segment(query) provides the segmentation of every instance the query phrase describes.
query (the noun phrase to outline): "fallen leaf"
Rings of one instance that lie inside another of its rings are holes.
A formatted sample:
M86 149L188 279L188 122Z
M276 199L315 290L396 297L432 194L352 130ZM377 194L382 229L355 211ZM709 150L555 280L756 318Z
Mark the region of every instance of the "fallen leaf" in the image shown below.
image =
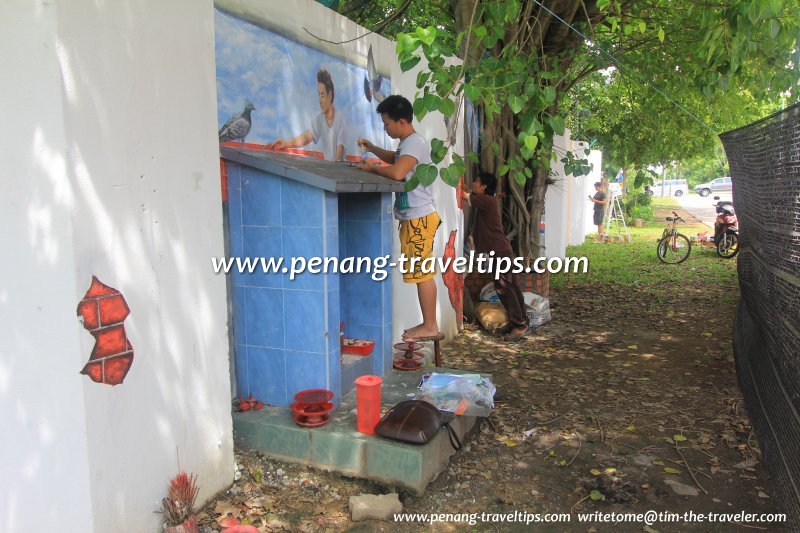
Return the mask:
M713 337L713 334L709 332L704 332L703 331L702 336L709 338Z
M635 350L638 349L638 346L635 344L633 344L626 347L629 349Z
M590 473L595 476L599 476L603 473L602 472L596 469L592 469L591 468Z
M617 470L616 468L609 467L604 469L607 474L613 474L617 472Z
M630 432L634 432L636 429L637 428L633 425L630 425L626 427L626 430Z
M758 497L761 498L768 499L771 497L762 491L759 491L758 493Z
M518 446L519 443L515 440L511 438L507 438L502 441L503 445L504 444L508 447L514 447Z
M682 435L673 435L673 437L674 441L678 442L682 442L688 440Z
M682 472L681 470L670 467L664 467L664 472L671 474L681 474Z
M605 499L604 495L598 490L597 491L596 489L591 491L589 495L590 499L594 501L603 500Z

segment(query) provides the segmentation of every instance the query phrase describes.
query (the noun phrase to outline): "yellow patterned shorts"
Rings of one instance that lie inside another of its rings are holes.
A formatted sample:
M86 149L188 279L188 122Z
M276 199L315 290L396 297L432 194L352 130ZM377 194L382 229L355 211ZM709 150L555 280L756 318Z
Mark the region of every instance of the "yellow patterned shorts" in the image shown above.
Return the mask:
M407 283L416 284L433 278L435 274L435 268L427 269L428 266L433 267L432 260L425 263L425 272L423 268L423 260L432 257L434 238L436 232L441 222L439 215L435 212L415 219L400 221L400 242L401 254L408 258L405 264L405 271L402 279Z

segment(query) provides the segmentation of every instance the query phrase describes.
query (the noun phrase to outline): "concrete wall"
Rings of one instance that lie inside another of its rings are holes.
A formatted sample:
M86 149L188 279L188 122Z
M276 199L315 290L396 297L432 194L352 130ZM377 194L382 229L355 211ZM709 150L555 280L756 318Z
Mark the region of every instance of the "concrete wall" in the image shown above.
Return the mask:
M209 258L223 253L215 103L213 13L211 4L185 0L165 3L148 0L97 3L80 0L68 4L14 0L0 4L0 66L5 75L0 107L6 126L0 134L4 176L0 184L0 225L8 254L0 269L0 403L5 436L0 447L0 530L15 532L35 528L65 531L153 531L162 521L156 511L171 476L181 468L199 475L202 502L233 480L225 279L212 273ZM124 324L136 355L123 385L98 384L78 373L88 359L95 341L76 318L76 308L94 276L122 292L131 310Z
M570 178L564 175L564 166L560 159L552 162L555 183L548 185L545 197L545 213L543 217L545 224L545 248L541 253L546 257L565 257L566 252L568 227L569 195ZM568 129L563 136L555 136L554 141L554 147L561 155L566 150L572 150L572 144Z

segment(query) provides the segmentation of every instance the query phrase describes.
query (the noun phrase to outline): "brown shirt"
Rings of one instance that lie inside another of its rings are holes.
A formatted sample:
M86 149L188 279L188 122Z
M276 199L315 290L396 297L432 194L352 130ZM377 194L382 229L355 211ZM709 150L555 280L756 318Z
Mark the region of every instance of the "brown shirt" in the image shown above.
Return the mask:
M472 193L470 197L470 204L476 211L476 215L472 233L476 253L487 253L494 250L496 256L513 257L513 250L502 228L500 213L498 203L494 196Z

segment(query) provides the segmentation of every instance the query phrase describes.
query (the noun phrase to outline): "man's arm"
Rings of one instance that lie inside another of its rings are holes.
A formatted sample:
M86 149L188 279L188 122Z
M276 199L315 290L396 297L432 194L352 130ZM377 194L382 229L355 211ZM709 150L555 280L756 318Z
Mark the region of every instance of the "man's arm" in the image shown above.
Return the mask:
M383 161L389 164L394 164L395 160L395 152L378 147L368 140L363 138L357 140L358 146L364 146L367 150L375 155Z
M288 148L297 148L305 146L313 142L313 134L310 129L290 139L277 139L273 145L275 149Z
M397 181L402 181L405 177L414 167L417 163L417 159L409 155L402 155L395 163L389 166L377 166L366 164L362 164L357 168Z

